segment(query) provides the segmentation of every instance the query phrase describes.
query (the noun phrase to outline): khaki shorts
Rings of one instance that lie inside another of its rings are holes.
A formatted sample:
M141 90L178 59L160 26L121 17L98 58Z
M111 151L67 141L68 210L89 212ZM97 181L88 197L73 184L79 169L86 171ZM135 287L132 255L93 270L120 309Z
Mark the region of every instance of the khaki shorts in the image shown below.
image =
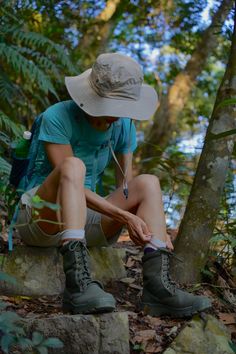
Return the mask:
M20 235L23 242L29 246L48 247L56 246L57 248L60 244L60 233L52 235L45 233L38 225L36 221L32 221L31 213L30 200L33 195L35 195L39 186L37 186L26 193L22 195L19 206L18 219L17 217L16 227ZM104 247L108 246L117 241L122 231L122 229L118 232L112 237L107 240L102 229L101 224L101 213L95 211L87 207L87 218L85 228L85 232L86 242L88 247Z

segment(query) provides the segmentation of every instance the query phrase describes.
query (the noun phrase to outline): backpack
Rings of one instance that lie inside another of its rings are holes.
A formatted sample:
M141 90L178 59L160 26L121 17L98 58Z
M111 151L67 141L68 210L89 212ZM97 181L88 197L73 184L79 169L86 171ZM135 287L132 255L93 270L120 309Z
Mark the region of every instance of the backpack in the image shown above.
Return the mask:
M9 178L10 185L11 185L16 189L19 196L22 194L27 186L33 171L34 163L37 154L38 148L38 137L42 119L42 114L35 118L34 122L31 129L31 134L29 150L27 158L20 158L13 155L13 159L11 172Z
M13 229L18 217L19 203L20 196L25 192L26 187L30 187L29 182L31 175L33 171L34 163L37 154L38 148L38 137L40 129L42 118L42 114L35 118L34 122L31 129L31 136L29 150L27 158L19 158L13 155L12 167L11 172L9 178L9 183L16 191L18 201L10 224L10 229L8 235L8 250L11 251L13 250L13 240L12 242L13 234Z

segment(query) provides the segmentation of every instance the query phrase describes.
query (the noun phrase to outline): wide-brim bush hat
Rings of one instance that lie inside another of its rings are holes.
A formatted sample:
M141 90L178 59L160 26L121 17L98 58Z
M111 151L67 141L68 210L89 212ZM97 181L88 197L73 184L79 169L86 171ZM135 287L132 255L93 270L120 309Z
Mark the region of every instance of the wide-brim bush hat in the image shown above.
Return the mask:
M147 120L153 115L157 107L158 97L156 92L152 86L143 83L143 74L141 66L133 59L125 55L117 53L106 53L98 56L92 67L81 74L77 76L69 77L65 77L65 83L68 91L71 97L78 106L89 115L97 117L101 116L118 117L127 117L138 120Z

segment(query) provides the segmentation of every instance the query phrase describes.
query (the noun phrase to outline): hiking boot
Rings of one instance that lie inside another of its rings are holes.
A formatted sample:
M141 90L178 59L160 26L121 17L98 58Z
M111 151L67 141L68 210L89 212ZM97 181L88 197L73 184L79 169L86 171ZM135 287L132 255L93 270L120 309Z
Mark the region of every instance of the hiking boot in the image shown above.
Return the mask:
M156 251L144 255L142 259L143 265L143 288L142 303L145 313L154 316L168 315L174 317L180 317L191 316L196 313L211 307L211 301L206 297L193 295L185 291L178 289L175 283L171 279L169 273L169 259L172 254L166 248L161 248Z
M92 280L90 275L88 251L84 243L80 241L74 240L68 242L59 249L63 257L63 265L66 278L66 284L63 296L63 310L67 312L68 311L74 314L81 313L92 313L109 312L115 310L115 300L112 295L104 291L100 282Z

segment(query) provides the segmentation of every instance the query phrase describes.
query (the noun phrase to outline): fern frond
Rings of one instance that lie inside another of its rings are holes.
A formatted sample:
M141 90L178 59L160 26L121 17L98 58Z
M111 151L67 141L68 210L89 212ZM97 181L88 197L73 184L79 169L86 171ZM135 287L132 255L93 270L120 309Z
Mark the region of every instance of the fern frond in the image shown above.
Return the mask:
M6 175L4 176L9 176L11 171L11 164L8 163L4 158L0 157L0 176Z
M5 25L6 19L10 19L11 22L15 21L13 22L20 24L24 25L23 24L23 20L20 20L19 17L15 16L10 10L8 4L9 6L9 1L5 0L4 2L3 0L2 6L0 8L0 14L2 15L2 13L6 16L0 16L1 22L2 23L3 21Z
M41 53L26 47L20 47L12 46L15 50L19 51L21 54L30 56L37 64L42 70L45 70L51 72L54 76L58 78L61 76L54 62L45 56Z
M4 151L8 149L9 149L10 146L12 141L10 137L6 134L4 132L0 131L0 145L1 149L0 150L0 154L2 154L2 151ZM2 149L3 147L3 150Z
M48 38L39 33L35 32L28 32L24 31L17 29L18 30L15 29L11 31L12 33L12 37L13 41L18 41L22 44L29 47L37 50L38 49L42 49L44 50L46 55L49 56L56 53L59 60L63 66L73 73L76 71L74 66L69 58L68 53L65 52L65 48L62 46L54 42Z
M3 101L7 101L9 105L10 104L16 95L20 93L19 92L17 85L13 84L13 83L8 77L6 74L0 71L0 100Z
M0 43L0 56L4 57L9 65L13 68L16 73L22 74L28 80L35 82L39 85L39 89L46 93L51 92L58 98L58 96L52 83L49 77L45 75L43 71L39 68L36 65L32 60L29 60L22 55L12 46L7 45L4 43Z
M22 133L24 129L24 127L20 124L18 124L14 122L2 111L0 111L0 129L5 132L14 137L18 137L23 134Z

